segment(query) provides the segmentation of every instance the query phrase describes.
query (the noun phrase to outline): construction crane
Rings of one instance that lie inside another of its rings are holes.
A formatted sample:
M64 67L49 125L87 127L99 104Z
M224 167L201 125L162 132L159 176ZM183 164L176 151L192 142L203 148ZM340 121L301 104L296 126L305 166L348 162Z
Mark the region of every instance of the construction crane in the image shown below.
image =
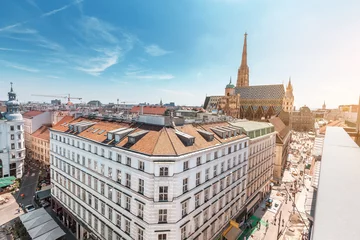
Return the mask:
M69 100L73 99L82 100L82 98L76 97L71 97L70 94L64 95L63 96L57 95L46 95L36 94L32 94L32 96L50 97L55 98L63 98L68 100L67 105L71 105L71 101Z

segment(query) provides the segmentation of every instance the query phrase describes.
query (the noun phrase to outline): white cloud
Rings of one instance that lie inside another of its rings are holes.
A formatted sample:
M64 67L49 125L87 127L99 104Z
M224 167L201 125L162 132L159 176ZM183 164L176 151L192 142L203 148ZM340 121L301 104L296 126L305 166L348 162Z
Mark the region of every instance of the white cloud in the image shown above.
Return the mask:
M39 72L39 70L37 69L32 68L25 66L24 66L17 64L8 62L6 65L6 66L16 69L29 72L36 73L34 72Z
M119 58L121 55L121 48L117 48L111 51L110 51L106 49L101 54L101 56L99 56L88 59L82 63L78 63L81 65L78 67L76 67L76 69L84 72L94 76L98 76L108 68L114 65L118 62Z
M48 12L41 15L41 17L45 17L50 16L56 14L56 13L64 10L68 8L73 5L78 4L82 2L82 0L77 0L79 1L75 1L62 7Z
M80 27L80 29L76 29L84 40L93 43L97 43L105 41L114 44L119 42L118 38L114 35L111 33L115 31L117 29L110 24L99 19L95 17L93 17L83 16L80 21L79 23Z
M145 47L145 52L152 56L160 56L165 55L171 53L171 51L168 51L163 49L157 45L153 44L151 45L149 45Z
M28 21L22 21L24 22L19 22L15 24L10 25L0 28L0 32L7 31L19 26L20 26Z
M1 48L0 46L0 51L10 51L25 52L29 52L30 50L19 49L5 48Z
M58 12L62 11L66 9L70 6L72 5L66 5L62 7L48 12L41 15L43 17L50 16L57 13Z

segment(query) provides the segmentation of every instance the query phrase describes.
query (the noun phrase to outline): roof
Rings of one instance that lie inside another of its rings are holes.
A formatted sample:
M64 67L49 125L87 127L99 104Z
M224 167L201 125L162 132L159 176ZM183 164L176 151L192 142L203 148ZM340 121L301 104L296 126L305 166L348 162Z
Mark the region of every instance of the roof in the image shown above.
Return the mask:
M143 108L143 114L163 115L165 114L166 108L167 107L157 106L142 106ZM132 113L140 113L141 109L141 107L139 106L135 106L129 111Z
M280 137L280 140L282 140L287 136L290 131L290 129L288 125L287 127L279 117L275 117L268 120L274 127L277 132L279 137Z
M64 116L60 121L53 126L54 129L55 127L59 130L66 131L68 128L67 124L75 119L74 118L73 116Z
M253 86L237 87L235 91L237 93L235 94L240 94L240 98L243 99L283 99L283 98L285 94L284 86L281 84L275 84L273 85L261 85Z
M71 132L67 126L57 124L52 130L74 134L80 137L111 146L126 149L146 155L165 156L174 156L186 154L204 149L243 138L248 137L243 134L223 139L219 137L215 134L214 140L208 141L196 130L199 129L214 133L210 128L217 126L229 126L230 124L226 122L199 124L194 125L190 124L186 124L182 126L177 126L176 128L159 126L142 123L118 122L112 122L95 119L77 118L69 123L74 123L84 121L95 123L91 127L79 133ZM114 140L109 141L107 138L107 132L121 128L133 128L134 130L129 132L118 143L114 143ZM195 142L191 146L186 146L177 135L175 131L180 131L195 138ZM133 144L128 142L127 135L137 132L147 130L147 133Z
M336 121L331 122L324 126L323 126L319 129L319 133L321 134L325 134L327 127L334 127L332 126L341 127L347 127L347 125L341 121L340 120L336 120Z
M42 138L41 139L49 141L50 137L49 127L45 125L42 126L32 134L31 133L32 137L38 138Z
M360 188L356 187L360 184L360 175L357 173L360 168L360 149L347 133L341 127L329 127L326 132L321 163L320 174L314 221L313 235L313 239L324 239L328 240L347 239L359 239L358 221L350 221L348 220L360 215L360 210L357 206L360 198Z
M26 112L22 114L23 116L23 118L28 118L30 119L34 117L43 113L45 112L39 111L29 111L27 112Z
M312 151L312 155L317 156L321 156L322 154L323 149L324 137L315 137L314 144Z
M272 127L274 126L270 123L264 122L248 121L240 120L242 121L231 122L231 125L235 125L236 126L241 127L247 132L262 129Z
M31 239L36 240L55 240L65 235L65 233L60 227L47 212L46 212L44 208L41 208L25 214L19 217L31 238Z

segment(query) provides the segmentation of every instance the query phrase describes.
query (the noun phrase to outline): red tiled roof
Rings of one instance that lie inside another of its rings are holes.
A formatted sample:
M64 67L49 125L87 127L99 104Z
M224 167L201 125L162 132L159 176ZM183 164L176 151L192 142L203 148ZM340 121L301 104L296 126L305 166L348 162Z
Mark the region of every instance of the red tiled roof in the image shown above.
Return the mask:
M50 137L49 127L44 125L42 126L32 134L31 133L32 137L40 138L48 141L49 141Z
M23 115L23 118L30 118L34 117L43 113L42 111L27 111L29 112L25 112Z
M194 137L195 141L193 145L189 146L184 145L183 143L176 134L176 130L173 128L139 123L119 122L113 122L103 121L95 119L78 118L70 122L74 123L83 121L96 123L89 128L79 133L70 132L68 125L61 126L61 123L53 127L53 130L69 133L104 144L113 145L114 140L108 141L107 138L107 132L121 128L133 128L132 133L143 130L147 130L148 132L134 144L128 143L128 137L126 136L118 143L114 146L149 155L162 156L175 156L197 151L223 143L230 142L247 136L241 135L225 139L221 139L214 133L215 139L209 142L208 142L198 133L197 129L205 130L213 133L210 127L221 126L229 126L227 122L192 125L188 124L176 127L178 131L188 134Z
M52 127L53 129L61 131L66 131L68 128L67 124L66 127L64 124L68 123L74 120L74 117L72 116L64 116L61 120Z
M164 115L166 110L166 107L158 106L143 106L143 114L161 115ZM133 113L140 113L141 109L141 107L139 106L133 106L130 112Z

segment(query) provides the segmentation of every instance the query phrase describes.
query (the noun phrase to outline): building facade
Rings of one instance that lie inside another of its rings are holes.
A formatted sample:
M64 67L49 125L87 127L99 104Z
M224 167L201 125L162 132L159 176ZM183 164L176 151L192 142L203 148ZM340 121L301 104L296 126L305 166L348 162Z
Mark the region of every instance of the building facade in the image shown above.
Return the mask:
M51 112L33 111L28 111L23 114L24 124L25 142L25 146L27 151L26 154L28 157L32 157L31 148L32 150L32 144L31 135L43 125L46 124L51 124Z
M315 122L314 117L311 111L307 106L302 106L298 111L294 111L291 115L291 121L292 129L296 131L305 131L303 132L313 131Z
M274 164L273 179L276 183L281 183L283 175L285 169L288 156L288 152L290 147L291 136L291 132L290 127L285 125L280 118L276 117L268 120L274 126L276 133L276 151Z
M163 126L155 125L151 122L133 123L121 123L81 118L57 125L50 130L50 153L53 208L65 225L72 229L79 240L90 236L96 239L145 239L149 240L212 239L220 235L223 228L244 209L246 199L249 138L237 127L225 122L193 125L187 124L180 126ZM169 118L163 115L156 118Z
M293 89L290 78L286 90L283 84L262 85L252 86L249 83L249 68L247 62L247 35L245 32L242 58L238 71L236 87L230 88L227 87L233 84L228 84L226 88L225 95L221 96L207 96L204 103L204 108L208 111L215 110L213 109L222 110L226 114L236 118L245 118L249 120L259 120L268 119L273 116L277 116L282 112L292 113L293 109L294 100Z
M23 174L23 166L25 155L24 132L24 122L19 110L19 103L16 99L16 94L13 90L12 83L11 85L11 89L8 95L8 100L5 104L7 108L6 112L0 113L0 178L4 177L13 176L17 178L21 178Z
M49 145L50 139L50 135L49 126L43 125L31 135L31 139L32 143L31 142L32 152L32 158L47 165L49 165L49 152L50 148Z
M249 157L247 183L246 196L246 206L247 216L251 216L255 211L265 197L271 190L270 186L273 174L273 166L275 158L275 153L276 133L274 127L271 123L264 122L240 121L242 120L230 123L234 126L242 128L245 133L250 137L249 144Z

